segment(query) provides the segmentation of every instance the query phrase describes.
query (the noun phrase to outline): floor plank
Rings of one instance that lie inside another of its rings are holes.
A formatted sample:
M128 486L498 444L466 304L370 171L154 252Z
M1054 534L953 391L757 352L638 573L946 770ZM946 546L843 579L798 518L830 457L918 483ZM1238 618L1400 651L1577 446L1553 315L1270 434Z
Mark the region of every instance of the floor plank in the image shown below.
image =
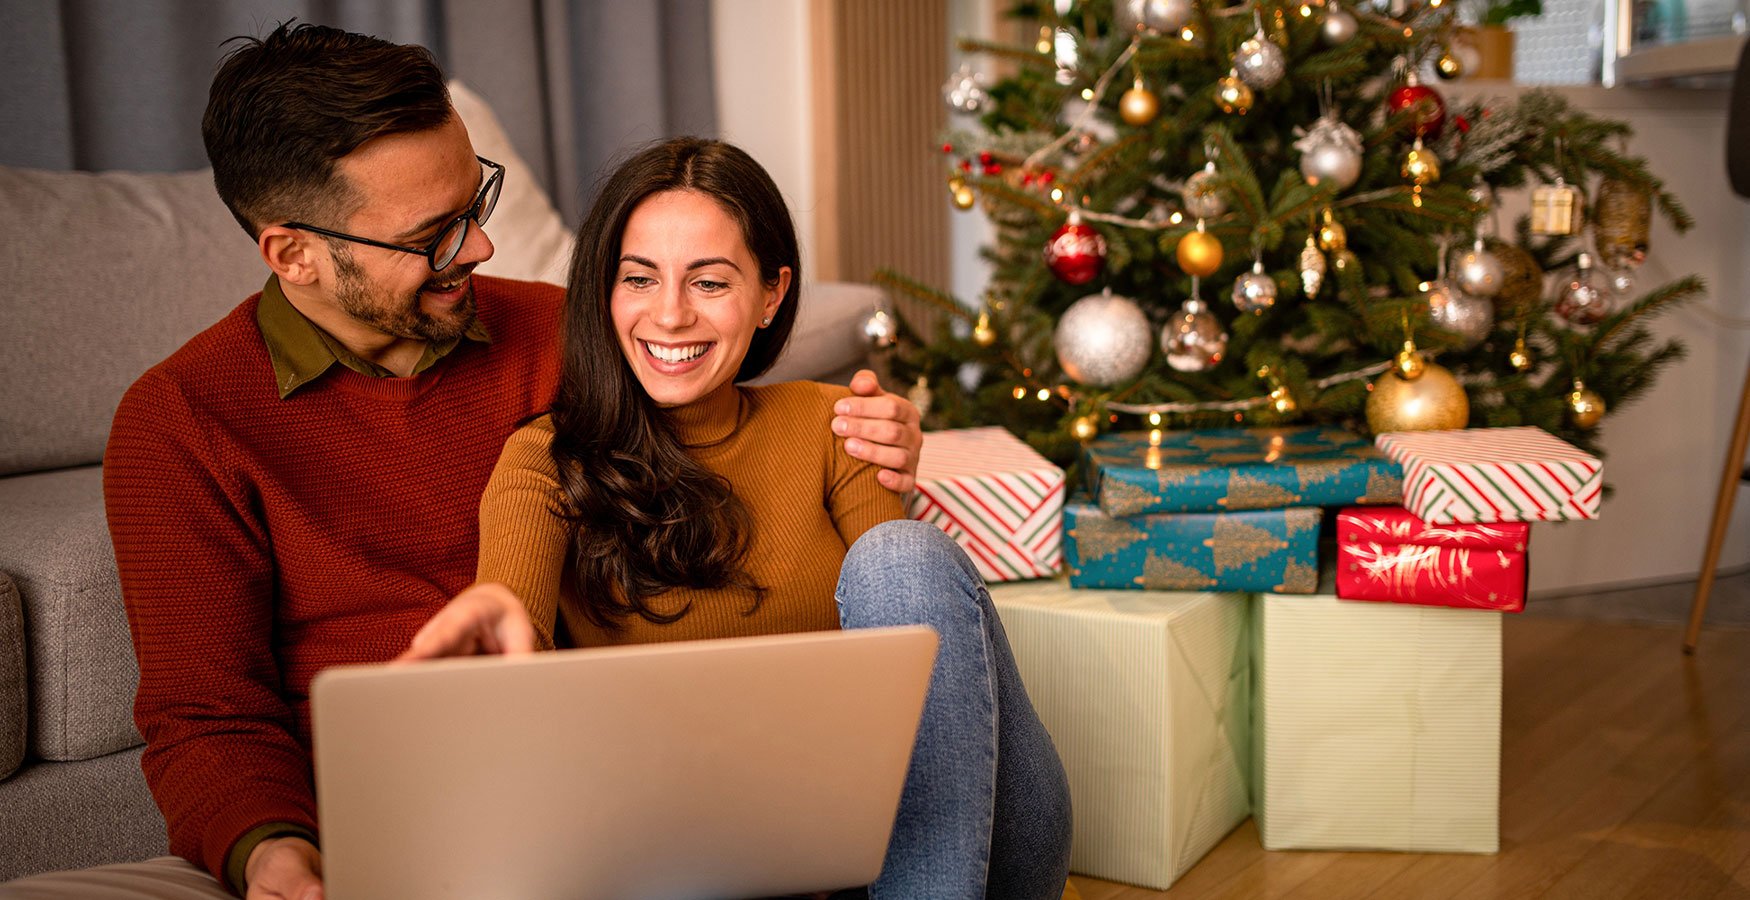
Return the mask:
M1085 900L1218 900L1224 898L1307 900L1414 897L1418 900L1674 898L1750 899L1750 630L1709 629L1695 657L1679 653L1679 626L1516 615L1505 621L1503 691L1502 852L1491 856L1375 853L1265 852L1250 821L1241 826L1168 891L1160 892L1080 877L1073 879Z

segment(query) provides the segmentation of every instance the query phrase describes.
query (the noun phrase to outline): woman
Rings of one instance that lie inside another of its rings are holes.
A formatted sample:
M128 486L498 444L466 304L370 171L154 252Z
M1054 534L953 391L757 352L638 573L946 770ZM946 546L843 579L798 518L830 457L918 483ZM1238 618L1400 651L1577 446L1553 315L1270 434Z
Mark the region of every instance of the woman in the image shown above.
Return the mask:
M630 643L916 623L935 626L941 646L884 871L870 892L875 898L1059 897L1068 863L1068 800L1061 765L1020 684L1003 632L975 571L956 546L932 526L902 520L901 499L875 482L875 469L846 455L825 428L844 389L809 383L737 388L768 369L784 346L796 313L801 262L790 216L768 174L743 151L720 142L687 138L668 141L639 152L605 180L581 228L568 287L561 386L552 412L511 437L482 500L479 581L505 583L527 606L542 646Z

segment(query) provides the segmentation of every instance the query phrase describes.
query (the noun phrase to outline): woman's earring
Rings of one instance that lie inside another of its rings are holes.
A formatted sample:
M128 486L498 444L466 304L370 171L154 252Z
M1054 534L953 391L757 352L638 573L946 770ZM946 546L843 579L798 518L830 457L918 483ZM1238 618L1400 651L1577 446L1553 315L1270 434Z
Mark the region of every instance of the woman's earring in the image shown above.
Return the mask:
M768 316L763 319L761 323L761 327L766 327L770 325L773 321L773 317Z

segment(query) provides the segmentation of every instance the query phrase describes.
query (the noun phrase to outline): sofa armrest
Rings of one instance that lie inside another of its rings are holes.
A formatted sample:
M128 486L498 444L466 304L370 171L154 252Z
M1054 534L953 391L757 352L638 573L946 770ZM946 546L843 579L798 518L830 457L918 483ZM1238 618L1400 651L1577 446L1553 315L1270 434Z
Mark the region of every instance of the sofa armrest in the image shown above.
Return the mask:
M25 640L21 596L12 578L0 571L0 781L12 775L22 764L27 743L27 725L29 717L29 701L26 680Z

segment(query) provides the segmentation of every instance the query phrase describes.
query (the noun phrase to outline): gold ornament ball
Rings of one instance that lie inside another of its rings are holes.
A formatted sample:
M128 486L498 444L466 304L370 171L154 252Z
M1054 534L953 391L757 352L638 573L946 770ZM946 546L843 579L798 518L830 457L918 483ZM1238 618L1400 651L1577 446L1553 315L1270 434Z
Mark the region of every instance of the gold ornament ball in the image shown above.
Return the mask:
M995 344L997 337L996 331L991 324L988 312L981 312L972 331L973 340L978 346L988 348Z
M1423 376L1426 369L1426 362L1411 342L1406 341L1405 347L1397 355L1394 362L1394 370L1405 380L1415 380Z
M1124 122L1132 126L1140 127L1146 125L1155 119L1159 111L1160 105L1158 97L1139 82L1121 96L1119 104L1119 113Z
M1084 415L1075 418L1071 425L1071 434L1076 440L1084 442L1094 439L1099 433L1098 422L1094 416Z
M1177 261L1182 270L1188 274L1201 277L1208 277L1219 269L1223 260L1223 249L1219 240L1213 236L1201 231L1193 231L1188 233L1178 242L1176 250Z
M1602 397L1576 380L1573 391L1569 393L1567 400L1571 418L1575 425L1581 428L1591 428L1598 424L1605 414L1606 406Z
M974 190L968 185L962 184L954 188L952 195L952 201L955 208L962 211L969 210L975 205L976 197Z
M1450 80L1462 77L1465 72L1465 66L1462 57L1449 48L1444 48L1436 63L1436 73L1444 79Z
M1432 152L1418 145L1410 150L1406 155L1400 170L1402 176L1417 186L1424 186L1438 181L1441 173L1438 159Z
M1270 392L1269 397L1272 407L1278 414L1287 415L1297 410L1297 405L1287 388L1279 385Z
M1244 115L1249 111L1255 99L1253 90L1240 79L1236 73L1232 73L1219 79L1216 86L1216 97L1217 103L1224 113Z
M1374 383L1366 404L1366 418L1370 429L1375 433L1404 431L1460 429L1466 426L1469 419L1469 403L1463 387L1447 369L1435 363L1424 362L1422 376L1410 381L1393 370L1385 372Z
M1318 246L1323 250L1329 253L1340 253L1347 249L1347 236L1345 226L1333 220L1328 220L1319 227L1317 235Z
M1522 373L1528 372L1532 369L1534 362L1524 339L1520 338L1516 342L1514 347L1509 356L1509 361L1515 371Z

